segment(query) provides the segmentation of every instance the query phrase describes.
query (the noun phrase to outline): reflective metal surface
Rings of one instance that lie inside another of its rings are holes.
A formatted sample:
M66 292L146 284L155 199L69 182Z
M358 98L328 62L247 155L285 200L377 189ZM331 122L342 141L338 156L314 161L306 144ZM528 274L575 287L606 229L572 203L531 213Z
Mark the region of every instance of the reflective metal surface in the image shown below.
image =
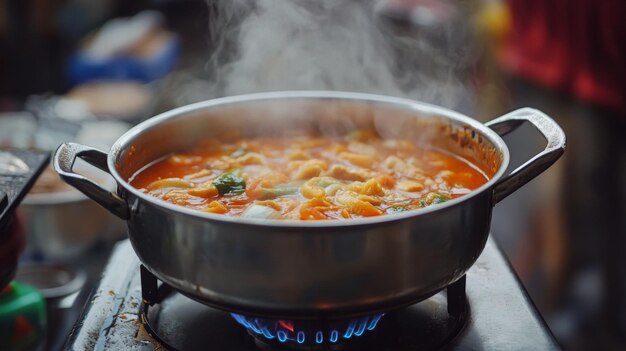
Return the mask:
M558 124L542 112L535 109L527 108L523 108L498 118L497 118L485 124L494 130L501 136L505 135L513 131L524 122L530 122L545 137L547 144L544 150L517 168L507 176L502 178L495 187L495 200L498 202L537 176L553 164L564 153L566 141L564 133Z
M467 273L467 284L463 295L467 298L469 315L459 320L448 313L449 293L441 292L426 300L399 310L388 312L381 320L375 331L351 339L344 351L398 351L471 350L475 351L512 350L561 350L501 251L491 235L480 257ZM97 351L128 349L139 351L163 350L163 344L155 342L154 335L160 335L165 342L180 350L228 350L261 351L250 335L229 314L214 308L202 305L179 294L161 294L163 286L153 292L158 298L147 312L155 334L145 331L137 320L141 320L141 307L144 275L140 273L140 264L129 242L125 240L117 245L98 284L87 301L84 312L76 322L74 330L69 335L64 349L74 351L92 350Z
M118 182L118 194L110 194L72 172L72 162L77 155L103 169L104 154L72 144L61 145L55 156L55 167L64 179L104 206L127 220L130 239L139 258L154 275L194 299L231 311L271 317L314 318L325 315L342 316L369 314L412 303L430 296L461 277L479 256L487 240L493 204L550 166L561 154L565 144L564 133L547 116L524 109L513 113L496 125L509 125L507 131L519 125L517 119L535 119L535 124L549 140L544 156L534 158L500 182L508 163L508 149L500 137L490 129L474 120L450 110L409 100L372 95L334 92L280 92L217 99L180 108L153 118L135 127L116 142L108 156L108 170ZM146 195L129 185L128 179L149 162L174 151L183 149L204 138L237 131L244 135L275 134L297 130L314 131L333 136L364 126L376 128L383 137L402 137L447 148L475 162L493 176L487 183L469 194L440 205L393 215L342 221L281 221L226 217L180 207ZM553 134L540 129L545 125L556 126ZM494 188L502 195L494 198Z

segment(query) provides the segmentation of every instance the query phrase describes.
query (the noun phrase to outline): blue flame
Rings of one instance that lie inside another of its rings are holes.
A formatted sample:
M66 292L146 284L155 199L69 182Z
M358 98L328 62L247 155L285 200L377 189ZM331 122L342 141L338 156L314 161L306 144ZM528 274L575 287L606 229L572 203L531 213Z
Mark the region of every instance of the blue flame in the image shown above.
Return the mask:
M369 319L365 318L361 320L357 329L354 333L354 335L359 336L360 336L364 333L366 325Z
M371 331L375 329L377 325L377 324L383 316L385 314L379 314L375 316L374 316L370 322L369 326L366 328Z
M271 340L272 339L274 338L274 334L273 336L270 331L266 328L264 328L262 332L263 332L263 334L266 338Z
M258 334L261 334L261 332L255 324L257 323L252 322L254 323L249 323L250 330L251 328L252 330L253 331Z
M384 314L378 314L371 316L345 320L330 320L323 323L324 327L320 328L321 324L309 321L276 320L244 316L239 314L231 313L235 321L255 334L268 340L276 340L281 343L296 343L301 345L312 344L336 343L356 337L362 336L366 331L372 331L377 327L378 323Z
M356 322L356 320L352 320L349 324L349 325L344 335L345 340L346 339L349 339L353 334Z
M337 330L333 330L330 335L330 340L333 344L334 343L338 341L338 332Z
M316 334L316 343L321 344L323 341L323 332L321 331L317 331Z

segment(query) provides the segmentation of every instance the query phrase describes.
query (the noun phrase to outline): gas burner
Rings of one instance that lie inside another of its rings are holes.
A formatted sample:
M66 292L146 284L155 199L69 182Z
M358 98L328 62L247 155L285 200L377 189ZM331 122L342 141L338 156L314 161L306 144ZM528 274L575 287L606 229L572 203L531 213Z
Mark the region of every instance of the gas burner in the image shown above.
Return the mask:
M139 309L139 316L146 333L163 348L171 351L186 350L185 342L189 342L193 345L206 344L215 344L216 338L242 340L238 349L270 351L280 350L317 351L349 351L382 350L399 351L418 350L423 351L439 349L453 340L462 329L467 320L468 307L465 292L465 276L453 283L441 292L420 303L398 310L347 319L330 318L303 320L285 319L281 320L224 312L186 297L165 283L158 285L158 279L144 267L140 265L142 303ZM172 343L166 339L173 333L161 323L164 319L175 320L179 330L184 330L187 336L182 344ZM214 325L214 330L207 330L205 325Z
M384 315L383 313L357 318L338 320L315 320L311 321L303 320L278 320L246 316L234 313L230 315L241 325L245 327L254 338L259 339L261 345L266 344L270 345L275 344L283 345L294 349L298 349L322 346L323 345L340 345L353 338L361 337L364 333L375 330L380 320Z

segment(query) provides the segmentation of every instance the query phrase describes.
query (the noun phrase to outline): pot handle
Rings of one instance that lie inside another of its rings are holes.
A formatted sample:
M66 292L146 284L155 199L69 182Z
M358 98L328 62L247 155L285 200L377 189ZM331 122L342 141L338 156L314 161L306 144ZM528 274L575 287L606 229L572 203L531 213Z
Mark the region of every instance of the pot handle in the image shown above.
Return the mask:
M125 219L129 219L129 211L126 202L116 194L104 189L94 182L77 173L73 172L73 166L77 157L82 159L88 163L110 174L107 164L107 154L99 150L86 146L74 143L64 143L59 146L54 155L53 160L53 166L56 171L64 181L77 189L120 218Z
M566 144L566 137L560 126L551 118L542 112L538 110L530 108L522 108L509 113L486 123L487 126L495 131L498 135L503 136L511 132L520 126L526 121L532 123L537 130L542 133L547 142L545 149L501 179L494 185L494 203L497 203L537 176L551 166L564 153Z

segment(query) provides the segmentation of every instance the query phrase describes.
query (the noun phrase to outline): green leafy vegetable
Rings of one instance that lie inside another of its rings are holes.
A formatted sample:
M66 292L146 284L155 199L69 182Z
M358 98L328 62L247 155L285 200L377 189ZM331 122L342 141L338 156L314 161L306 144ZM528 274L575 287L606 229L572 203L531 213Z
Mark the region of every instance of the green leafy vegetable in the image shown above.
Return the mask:
M235 195L239 195L245 192L246 185L245 180L242 176L239 170L231 171L222 174L213 181L213 184L217 189L220 195L231 196Z
M440 194L436 194L433 198L431 202L431 204L437 204L445 202L449 200L450 200L450 198L444 195Z
M449 196L438 193L433 192L428 194L425 198L419 201L420 208L421 207L426 207L430 205L439 204L443 203L452 199Z
M398 213L407 211L408 210L406 207L397 205L393 205L395 206L388 207L386 210L387 213L390 214Z

